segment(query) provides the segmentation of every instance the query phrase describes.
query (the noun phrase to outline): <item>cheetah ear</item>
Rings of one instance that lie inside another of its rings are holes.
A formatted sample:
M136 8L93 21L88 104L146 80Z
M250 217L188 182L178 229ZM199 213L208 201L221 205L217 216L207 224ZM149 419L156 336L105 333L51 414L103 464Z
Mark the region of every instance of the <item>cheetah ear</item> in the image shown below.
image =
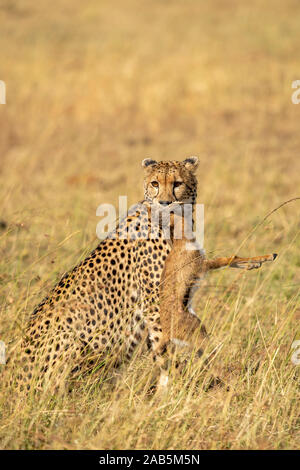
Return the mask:
M150 158L147 158L142 161L142 167L146 168L151 166L155 166L157 163L156 161Z
M199 163L198 159L199 158L195 156L191 156L184 160L183 165L184 163L185 168L189 170L190 171L195 172L197 168Z

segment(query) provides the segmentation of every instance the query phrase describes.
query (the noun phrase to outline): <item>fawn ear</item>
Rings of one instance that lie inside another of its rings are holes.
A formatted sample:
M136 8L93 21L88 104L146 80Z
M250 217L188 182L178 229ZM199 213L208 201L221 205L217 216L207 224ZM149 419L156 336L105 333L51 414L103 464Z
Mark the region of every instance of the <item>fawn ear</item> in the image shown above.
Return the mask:
M154 166L158 163L156 161L150 158L147 158L142 161L142 166L143 168L147 168L153 166Z
M191 156L184 160L184 162L183 162L187 170L188 169L190 171L195 172L198 166L199 160L198 162L198 157L194 156Z

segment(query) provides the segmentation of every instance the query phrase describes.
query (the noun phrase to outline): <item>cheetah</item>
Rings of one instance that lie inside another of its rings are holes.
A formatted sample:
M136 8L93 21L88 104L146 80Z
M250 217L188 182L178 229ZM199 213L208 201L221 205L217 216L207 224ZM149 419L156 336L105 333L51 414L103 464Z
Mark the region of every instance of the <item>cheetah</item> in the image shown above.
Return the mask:
M21 366L16 385L20 391L29 391L32 383L37 384L34 389L42 389L50 383L58 390L74 377L110 366L117 367L125 361L129 361L139 345L147 343L152 352L153 359L158 365L166 343L170 341L171 307L170 302L162 300L163 317L161 319L159 298L164 299L164 284L167 292L170 286L167 280L172 260L172 246L177 246L172 233L168 240L160 220L153 231L152 208L164 209L173 205L189 204L194 207L197 195L197 184L196 171L198 164L198 157L190 157L182 161L156 161L148 158L143 160L144 176L144 198L92 252L89 256L62 277L49 294L33 311L25 328L18 360ZM204 264L208 270L209 261L204 261L204 254L198 250L189 251L193 269L202 272ZM186 293L175 304L182 317L186 309ZM184 253L181 248L174 251L175 264ZM235 261L230 257L222 265L233 265ZM198 276L187 274L187 284ZM167 259L167 270L162 278ZM194 258L201 259L200 266ZM197 322L191 327L196 330Z

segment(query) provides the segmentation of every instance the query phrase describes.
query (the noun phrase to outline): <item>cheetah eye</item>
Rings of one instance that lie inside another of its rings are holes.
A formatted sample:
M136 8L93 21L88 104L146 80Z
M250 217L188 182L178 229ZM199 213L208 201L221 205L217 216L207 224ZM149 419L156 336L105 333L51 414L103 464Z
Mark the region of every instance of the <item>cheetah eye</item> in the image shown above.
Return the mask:
M157 188L159 185L160 184L156 181L152 181L151 184L153 187Z
M176 181L178 182L174 182L174 188L176 188L182 185L183 183L180 181Z

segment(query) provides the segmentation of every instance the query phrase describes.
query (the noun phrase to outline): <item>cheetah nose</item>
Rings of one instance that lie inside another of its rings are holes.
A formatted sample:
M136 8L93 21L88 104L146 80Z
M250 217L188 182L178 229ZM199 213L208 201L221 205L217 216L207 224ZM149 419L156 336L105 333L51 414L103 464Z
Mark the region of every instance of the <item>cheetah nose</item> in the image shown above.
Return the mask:
M159 204L164 205L170 205L172 201L159 201Z

